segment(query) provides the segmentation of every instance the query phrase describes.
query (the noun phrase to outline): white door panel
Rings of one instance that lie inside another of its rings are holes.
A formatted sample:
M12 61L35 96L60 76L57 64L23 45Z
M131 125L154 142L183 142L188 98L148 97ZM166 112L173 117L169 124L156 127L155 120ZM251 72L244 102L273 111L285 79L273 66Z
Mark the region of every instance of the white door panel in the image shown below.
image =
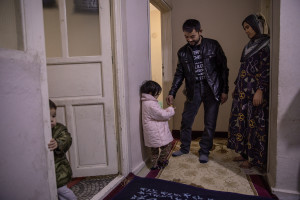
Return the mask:
M74 10L67 6L72 6L71 2L60 1L58 6L60 23L61 37L61 42L55 42L61 44L62 48L52 47L49 49L62 49L62 57L48 58L47 61L48 81L50 98L58 105L57 114L57 120L67 125L68 129L72 136L73 140L69 155L74 177L114 174L118 173L117 138L116 139L114 97L113 74L111 48L110 7L109 0L99 0L99 16L95 12L89 13ZM46 37L53 18L45 18L45 27ZM84 38L86 42L76 40L77 37L81 37L88 33L87 37L97 37L92 44L90 38ZM92 30L80 32L77 28L83 26ZM96 32L93 28L97 20L99 29ZM48 15L51 10L44 10L44 14ZM51 38L45 39L51 45ZM89 48L91 44L100 47ZM55 55L55 53L49 53L46 55ZM90 55L84 55L91 51ZM95 16L98 16L96 21Z
M48 150L48 144L51 138L51 128L50 121L47 84L46 65L43 24L42 1L38 0L0 0L0 101L2 116L0 121L1 133L1 140L0 151L2 152L1 159L0 186L1 190L0 199L39 199L52 200L57 199L57 195L55 174L53 152Z
M49 91L49 95L56 98L61 97L67 97L90 96L102 96L103 92L102 85L103 80L102 67L101 63L86 63L84 64L74 64L54 65L48 67L48 72L49 80L48 78Z

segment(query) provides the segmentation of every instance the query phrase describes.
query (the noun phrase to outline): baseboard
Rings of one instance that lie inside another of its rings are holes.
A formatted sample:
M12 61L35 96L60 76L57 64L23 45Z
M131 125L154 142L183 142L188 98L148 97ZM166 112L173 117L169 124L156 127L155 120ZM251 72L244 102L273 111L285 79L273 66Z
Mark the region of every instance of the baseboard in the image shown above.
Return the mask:
M215 137L224 138L228 138L228 132L224 132L216 131L215 133ZM203 131L192 131L192 139L195 139L201 137L203 133ZM180 130L172 130L173 137L177 139L180 139Z
M280 199L278 200L299 200L300 198L300 193L297 191L285 190L287 189L274 188L272 187L271 189L274 194Z
M143 169L146 165L145 161L143 161L135 167L132 171L132 173L136 175L137 174Z
M117 186L127 177L125 176L119 175L106 186L95 195L91 200L96 200L103 199L105 197Z

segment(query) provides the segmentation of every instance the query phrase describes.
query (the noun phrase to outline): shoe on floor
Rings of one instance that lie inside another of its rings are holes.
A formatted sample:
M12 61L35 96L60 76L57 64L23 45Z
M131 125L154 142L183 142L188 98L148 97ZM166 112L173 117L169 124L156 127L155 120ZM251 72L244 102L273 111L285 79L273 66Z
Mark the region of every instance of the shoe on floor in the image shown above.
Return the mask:
M156 170L161 169L157 166L154 166L149 169L151 170Z
M180 156L188 153L183 153L183 152L179 150L174 152L173 151L172 156L175 157Z
M208 161L208 155L202 154L199 156L199 162L202 163L207 163Z
M166 160L162 162L158 161L158 165L159 169L163 169L168 165L169 161L167 160Z

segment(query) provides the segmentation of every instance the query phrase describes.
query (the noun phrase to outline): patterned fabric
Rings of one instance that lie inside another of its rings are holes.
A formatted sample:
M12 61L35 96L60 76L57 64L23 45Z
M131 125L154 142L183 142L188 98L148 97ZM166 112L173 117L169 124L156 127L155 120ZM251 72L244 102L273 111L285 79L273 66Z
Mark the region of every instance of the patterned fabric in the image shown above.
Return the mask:
M69 149L72 143L72 139L70 134L65 126L59 123L58 122L54 128L53 126L52 132L52 136L56 141L58 144L58 148L54 150L54 154L55 166L56 176L57 186L58 188L63 186L67 184L71 179L72 175L72 171L69 163L66 157L66 153Z
M152 167L156 167L158 162L162 163L167 160L167 159L172 147L172 143L170 143L164 146L160 147L161 151L160 155L159 152L159 148L151 148L151 161Z
M122 190L118 194L111 199L116 200L162 200L239 200L243 199L252 200L273 200L270 198L268 198L250 195L246 195L228 192L224 192L199 188L179 183L157 179L151 178L143 178L135 176L133 180Z
M233 95L233 100L229 124L228 148L233 149L238 153L242 154L246 154L251 165L262 167L265 167L267 159L267 137L268 131L269 83L270 55L269 46L266 46L251 57L242 62L237 79L235 82L236 86ZM253 97L258 88L263 91L263 103L258 106L253 106Z

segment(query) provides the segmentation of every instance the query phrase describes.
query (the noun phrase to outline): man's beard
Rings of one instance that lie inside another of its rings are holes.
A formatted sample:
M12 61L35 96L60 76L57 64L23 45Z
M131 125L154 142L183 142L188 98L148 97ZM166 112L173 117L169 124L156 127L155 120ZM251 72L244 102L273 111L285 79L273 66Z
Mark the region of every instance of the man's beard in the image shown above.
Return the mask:
M199 37L200 38L196 41L195 42L194 40L192 45L189 41L189 45L192 47L196 46L196 44L197 46L201 38Z

